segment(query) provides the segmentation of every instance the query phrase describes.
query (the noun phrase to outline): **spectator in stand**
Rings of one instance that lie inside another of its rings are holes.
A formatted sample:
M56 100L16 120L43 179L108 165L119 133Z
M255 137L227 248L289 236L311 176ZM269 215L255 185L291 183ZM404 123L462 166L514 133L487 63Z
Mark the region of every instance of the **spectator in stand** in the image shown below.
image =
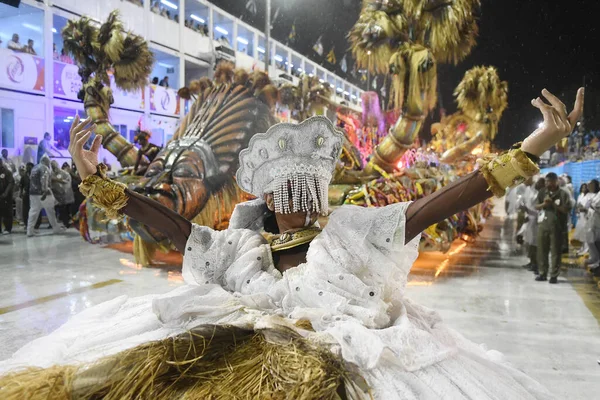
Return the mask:
M584 263L593 269L598 269L600 262L600 185L597 179L593 179L588 185L590 191L593 195L590 204L587 216L586 233L586 240L589 250L590 258Z
M158 85L159 83L159 79L158 77L154 77L151 82L154 85Z
M56 60L60 60L60 55L57 50L56 43L53 43L53 59Z
M23 51L23 47L19 41L19 39L20 39L18 34L14 33L11 40L7 43L7 48L14 51L21 52Z
M184 26L188 28L190 27L190 22L187 18L184 22Z
M51 151L55 152L59 157L63 155L60 152L52 143L50 133L46 132L43 139L38 146L37 161L39 163L44 155L52 157Z
M37 54L34 48L34 42L32 39L28 39L28 41L27 45L23 48L23 52L33 55L37 55Z
M30 207L30 180L31 172L35 164L28 162L25 166L24 172L21 176L19 184L19 195L22 201L22 216L24 225L27 227L29 213Z
M179 23L179 15L177 14L175 14L173 20L178 23Z
M206 23L202 25L202 33L206 36L208 36L208 27Z
M61 51L60 61L67 64L74 64L74 62L72 58L67 54L65 49L63 48Z
M11 234L13 222L13 198L14 182L13 175L9 169L4 164L3 160L0 158L0 232L5 235ZM4 225L4 233L2 230L2 225Z
M168 14L169 14L167 10L164 8L163 7L160 11L160 15L164 17L168 18Z
M158 1L154 1L152 4L151 11L154 13L159 14L161 12L160 8L159 3Z
M539 212L538 217L538 235L537 239L538 249L537 259L539 274L536 278L536 281L546 281L550 271L550 283L556 284L560 271L562 247L563 230L571 208L571 203L569 194L564 190L559 187L559 183L558 176L554 173L548 173L545 178L545 188L541 189L538 194L536 208Z
M161 86L167 88L169 88L169 80L168 76L166 76L160 81L159 86Z
M28 219L27 228L27 237L34 237L34 228L42 209L44 209L54 233L59 233L63 230L59 228L54 210L55 199L50 188L51 171L50 170L50 160L46 154L41 159L39 164L32 169L30 180L30 200L31 208Z

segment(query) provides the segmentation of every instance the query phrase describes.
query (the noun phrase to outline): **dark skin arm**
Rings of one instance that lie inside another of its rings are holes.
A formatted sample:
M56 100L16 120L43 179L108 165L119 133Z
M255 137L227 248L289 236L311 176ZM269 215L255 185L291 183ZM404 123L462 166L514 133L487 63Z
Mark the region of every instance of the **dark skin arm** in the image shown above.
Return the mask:
M152 228L159 230L165 233L181 253L185 253L187 240L191 233L191 222L186 219L172 210L149 198L134 192L127 189L126 192L129 198L126 206L121 210L124 214L137 221Z
M458 212L469 208L491 197L492 193L487 190L488 184L480 172L474 172L448 185L441 190L414 202L407 208L406 241L410 241L431 224L441 221ZM146 197L127 191L130 197L127 206L122 210L125 214L150 227L164 231L183 254L185 251L185 244L191 232L191 223L168 208ZM534 105L539 108L543 109L545 126L528 137L521 148L537 157L571 131L571 127L580 117L583 106L583 92L580 92L576 106L572 114L566 117L566 107L563 115L553 115L553 110L561 104L554 105L558 99L551 97L552 107L538 100ZM71 140L69 149L82 179L96 172L98 163L97 154L101 144L102 137L97 134L90 150L83 149L83 145L91 135L96 126L88 126L90 119L80 121L77 115L71 128ZM557 127L557 121L562 125L562 127Z
M405 242L407 243L428 227L433 224L443 220L459 212L476 205L492 196L491 192L487 190L488 183L480 172L474 172L448 185L441 189L410 204L406 212L406 227Z

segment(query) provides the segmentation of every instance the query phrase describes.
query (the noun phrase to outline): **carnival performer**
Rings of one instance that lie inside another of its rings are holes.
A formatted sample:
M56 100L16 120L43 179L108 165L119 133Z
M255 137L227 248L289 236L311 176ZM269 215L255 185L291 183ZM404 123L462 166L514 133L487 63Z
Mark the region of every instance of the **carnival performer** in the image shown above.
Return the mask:
M540 384L501 360L497 352L487 351L445 325L437 314L404 297L408 274L417 254L421 230L494 195L503 196L506 188L540 172L534 163L542 153L571 132L582 112L583 94L580 89L572 114L552 93L542 91L549 104L538 98L531 103L542 111L545 124L505 154L484 158L480 169L415 202L394 204L378 209L344 205L332 212L323 230L316 223L317 217L328 212L327 188L342 148L343 135L324 117L312 117L298 125L282 123L252 137L247 149L241 151L237 183L258 199L237 205L227 230L217 231L192 223L158 203L106 178L97 155L102 139L97 135L90 150L82 148L95 128L76 117L72 126L70 151L83 181L80 189L111 216L121 213L166 233L183 255L183 278L187 284L167 294L130 298L122 296L84 311L51 334L31 342L0 365L0 399L51 398L56 392L69 393L70 398L162 398L435 399L548 399L552 397ZM223 346L222 329L247 329L264 339L245 346L240 339ZM293 355L287 369L280 366L285 349ZM211 346L221 349L211 357L197 353ZM281 340L292 330L299 338ZM319 357L303 357L308 352Z
M149 139L151 135L149 132L140 130L134 139L134 143L139 144L140 148L139 147L136 163L134 169L136 175L143 175L147 169L147 165L141 167L141 162L144 156L148 158L148 162L151 163L160 151L160 147L154 144L150 143Z

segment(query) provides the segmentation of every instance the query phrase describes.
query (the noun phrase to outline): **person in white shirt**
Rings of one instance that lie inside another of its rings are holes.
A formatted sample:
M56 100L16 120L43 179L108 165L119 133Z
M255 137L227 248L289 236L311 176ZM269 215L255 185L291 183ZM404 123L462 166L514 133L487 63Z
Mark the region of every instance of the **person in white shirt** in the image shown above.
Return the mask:
M582 244L582 248L578 251L578 255L582 255L588 252L588 249L586 241L587 215L592 200L595 194L589 191L587 183L583 183L580 188L578 198L576 204L577 220L572 240Z
M23 47L21 43L19 43L19 35L15 33L16 34L13 34L12 38L7 44L7 48L14 51L21 52L23 51Z
M529 264L523 266L536 274L538 273L537 260L537 235L538 225L537 221L539 212L536 208L537 198L539 190L545 186L545 179L541 177L534 183L533 178L524 183L526 187L522 199L520 207L526 216L526 222L519 233L523 236L523 241L527 247L527 253L529 260Z
M587 216L586 233L586 240L589 250L590 258L584 263L593 269L598 268L600 263L600 185L598 180L593 179L588 185L590 192L594 193L594 194L591 200Z
M509 189L508 190L505 197L505 208L508 218L513 219L517 217L519 201L524 192L525 188L525 184L521 184L517 186Z

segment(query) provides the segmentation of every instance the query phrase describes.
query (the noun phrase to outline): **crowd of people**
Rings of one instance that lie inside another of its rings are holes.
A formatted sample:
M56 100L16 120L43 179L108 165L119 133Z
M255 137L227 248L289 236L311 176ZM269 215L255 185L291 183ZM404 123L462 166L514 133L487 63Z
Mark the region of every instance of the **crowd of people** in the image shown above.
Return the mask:
M576 199L571 177L567 175L558 176L552 172L542 177L531 179L509 191L506 197L506 210L508 215L517 218L517 241L525 246L529 262L524 267L534 272L537 281L545 281L549 278L551 283L557 283L563 254L569 254L570 245L579 247L576 255L586 257L585 263L595 275L600 269L600 183L595 179L581 185ZM573 234L569 237L571 230Z
M202 24L198 23L194 23L194 21L186 19L184 22L185 26L205 36L208 36L209 32L208 27L206 23Z
M29 38L26 44L21 43L19 34L13 33L11 40L8 42L6 47L10 50L17 52L24 53L32 54L33 55L38 55L34 47L34 40ZM0 38L0 45L2 44L2 40Z
M158 14L164 17L179 23L179 14L171 14L171 11L166 8L167 7L162 6L160 2L158 1L154 1L151 6L151 12Z
M35 49L35 44L33 39L28 39L27 44L22 44L20 41L20 37L18 33L14 33L10 41L8 42L6 47L10 50L17 52L30 54L33 55L39 55ZM64 48L58 51L56 43L53 43L53 59L61 62L70 64L74 64L73 60L67 53ZM0 46L2 42L0 38Z
M168 76L164 76L164 78L159 80L159 78L155 76L155 77L152 78L151 83L151 84L156 85L163 87L168 88L170 87L169 82L169 78Z
M28 237L34 237L42 223L41 211L44 211L53 233L59 233L72 225L72 219L83 201L83 197L78 190L78 186L81 181L75 167L65 161L60 167L56 160L51 161L49 155L54 155L55 148L51 145L39 145L38 150L38 161L37 166L30 162L19 165L17 159L8 158L8 151L3 148L0 160L0 233L7 235L12 233L15 218L26 230ZM51 135L46 134L45 140Z
M566 162L574 162L596 160L600 159L600 131L587 131L583 133L571 135L568 139L566 148L559 148L555 147L547 152L541 157L541 161L544 165L553 166Z
M75 166L65 161L60 165L54 158L63 156L52 142L50 133L46 132L37 149L37 164L30 162L22 163L19 157L10 158L7 149L2 149L0 160L0 234L8 235L12 233L15 221L26 229L28 238L35 236L42 223L42 210L48 219L48 227L54 233L59 233L73 225L73 219L76 215L84 199L78 187L81 182ZM133 141L140 148L134 170L137 175L143 175L148 165L140 163L144 156L151 162L162 148L149 142L152 133L140 130ZM108 168L108 175L113 176L109 163L103 159Z

